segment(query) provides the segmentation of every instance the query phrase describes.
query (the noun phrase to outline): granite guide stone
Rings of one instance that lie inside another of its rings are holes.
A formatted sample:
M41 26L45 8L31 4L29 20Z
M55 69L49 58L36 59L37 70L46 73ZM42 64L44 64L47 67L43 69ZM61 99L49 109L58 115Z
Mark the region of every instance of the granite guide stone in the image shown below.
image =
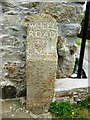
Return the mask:
M62 2L62 0L58 0L60 2L57 2L57 0L54 0L56 2L35 2L31 2L31 0L1 0L0 3L0 27L0 65L1 63L0 72L0 80L5 81L5 82L8 81L15 85L17 90L17 95L19 90L21 93L21 90L26 88L26 84L25 77L26 71L25 67L26 63L26 39L27 35L26 33L26 29L24 29L23 24L22 24L25 17L25 16L29 15L31 16L35 14L41 13L48 14L55 18L58 23L58 35L66 38L66 44L73 44L75 41L77 37L77 34L79 30L81 21L82 21L84 13L82 8L83 6L82 4L76 3L67 2ZM40 34L40 32L36 33L34 33L35 35ZM53 33L49 36L53 36L54 33ZM45 35L47 36L45 32L44 37ZM24 96L24 94L21 95Z
M38 14L31 16L27 16L25 19L25 24L27 28L27 35L26 42L27 40L26 47L27 45L26 52L26 72L27 90L27 101L26 105L27 109L31 111L34 114L43 114L48 112L51 101L53 97L54 91L54 84L56 76L57 58L57 47L58 29L56 20L54 18L47 14Z

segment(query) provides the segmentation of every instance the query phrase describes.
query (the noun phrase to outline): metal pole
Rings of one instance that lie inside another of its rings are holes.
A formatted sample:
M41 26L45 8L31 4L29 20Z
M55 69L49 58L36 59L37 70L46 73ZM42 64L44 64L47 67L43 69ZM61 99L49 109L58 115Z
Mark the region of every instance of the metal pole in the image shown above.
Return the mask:
M86 36L88 28L89 14L90 4L90 0L88 3L87 1L86 8L85 15L83 28L82 29L82 40L80 54L79 62L78 69L77 78L81 78L81 73L83 64L84 54L86 41Z

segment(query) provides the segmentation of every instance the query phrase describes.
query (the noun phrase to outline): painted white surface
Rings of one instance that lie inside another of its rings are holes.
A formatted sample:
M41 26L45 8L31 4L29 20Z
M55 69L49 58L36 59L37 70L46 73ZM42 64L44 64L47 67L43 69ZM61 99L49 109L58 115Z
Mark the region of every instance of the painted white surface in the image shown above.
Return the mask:
M55 82L55 90L56 92L61 91L69 90L77 88L84 88L90 86L89 81L88 79L74 79L70 78L67 78L63 79L57 79Z

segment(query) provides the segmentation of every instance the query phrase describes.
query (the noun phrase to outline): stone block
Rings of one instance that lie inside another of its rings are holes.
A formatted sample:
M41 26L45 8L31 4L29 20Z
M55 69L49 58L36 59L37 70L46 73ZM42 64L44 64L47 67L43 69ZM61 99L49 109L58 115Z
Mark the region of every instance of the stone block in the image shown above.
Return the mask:
M58 36L57 48L58 58L58 62L57 73L57 77L56 75L57 79L69 77L72 75L75 63L75 53L77 49L77 46L73 44L71 45L66 45L68 46L65 45L66 39L64 37Z
M63 36L68 37L77 37L77 34L80 33L80 27L81 29L80 24L76 24L70 23L71 24L66 24L62 25L62 30L61 28L63 35Z
M25 20L25 24L27 28L27 40L26 59L26 71L27 89L27 109L31 111L34 114L43 114L49 111L50 103L53 97L54 91L54 86L55 78L57 63L57 52L56 48L58 33L57 23L55 19L49 15L45 14L39 14L32 16L28 16Z
M43 4L42 8L42 12L45 13L49 14L55 18L58 22L59 23L71 23L69 22L76 23L80 23L83 17L83 6L79 4L76 4L72 3L72 4L68 2L67 3L63 2L62 3L54 2L50 3L52 2L47 2Z
M3 31L3 26L5 28L6 27L15 26L19 26L20 24L20 22L19 15L7 15L3 17L2 26L3 24L2 29Z
M26 73L27 72L26 76L28 77L27 80L28 80L27 83L27 108L35 114L38 114L48 112L49 106L52 99L53 98L54 90L55 75L56 69L56 61L31 61L26 64L28 64L26 69L27 69Z

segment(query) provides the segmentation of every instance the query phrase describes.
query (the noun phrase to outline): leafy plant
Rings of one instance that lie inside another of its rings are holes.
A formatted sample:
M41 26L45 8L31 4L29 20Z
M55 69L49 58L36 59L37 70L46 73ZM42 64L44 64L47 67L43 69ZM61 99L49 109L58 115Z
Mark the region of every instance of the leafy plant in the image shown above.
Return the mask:
M86 117L87 117L86 113L84 111L90 110L90 96L84 100L82 100L77 104L72 104L68 101L64 102L66 101L59 102L55 102L57 101L51 103L50 107L50 111L53 115L53 116L58 117L61 119L59 120L63 120L64 117L64 119L67 118L73 119L76 118L80 118L80 120L84 120L85 118Z
M81 107L84 107L88 109L89 111L90 109L90 96L88 96L85 100L81 100L78 105Z
M50 110L50 112L54 114L55 116L60 117L61 116L66 117L70 115L70 107L71 109L69 102L65 102L63 101L59 103L57 102L55 102L51 103Z

